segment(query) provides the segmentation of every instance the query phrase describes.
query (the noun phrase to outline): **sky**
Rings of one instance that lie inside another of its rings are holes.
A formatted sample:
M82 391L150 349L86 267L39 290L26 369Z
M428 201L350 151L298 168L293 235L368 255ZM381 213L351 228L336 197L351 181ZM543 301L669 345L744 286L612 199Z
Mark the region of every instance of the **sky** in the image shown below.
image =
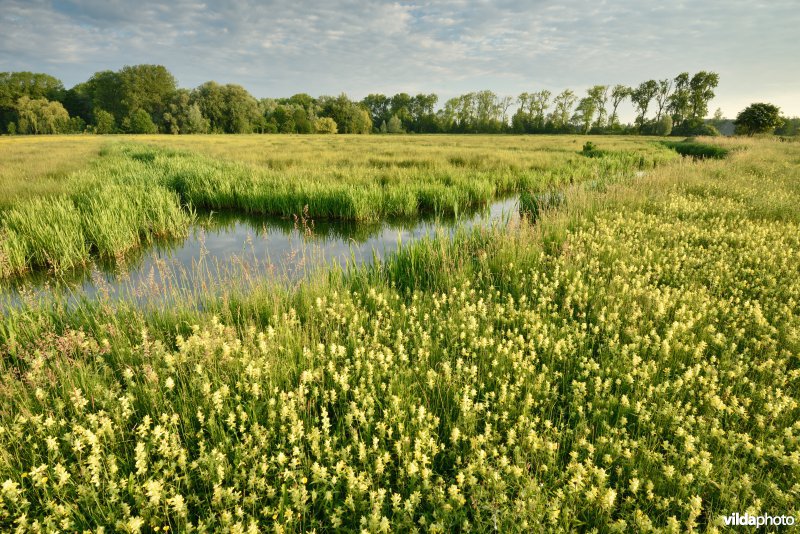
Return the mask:
M712 70L721 76L709 113L720 107L726 117L733 117L751 102L775 103L788 116L800 116L800 2L796 0L682 0L557 1L531 0L392 2L369 0L289 1L213 0L174 0L169 2L105 0L0 0L0 71L25 70L53 74L68 87L86 80L95 72L140 63L163 64L173 73L181 87L191 88L209 80L241 84L257 97L279 97L304 92L314 95L346 93L357 100L370 93L438 93L441 105L447 97L487 88L503 96L544 89L558 92L568 87L581 94L593 84L637 85L644 80L671 78L684 71Z

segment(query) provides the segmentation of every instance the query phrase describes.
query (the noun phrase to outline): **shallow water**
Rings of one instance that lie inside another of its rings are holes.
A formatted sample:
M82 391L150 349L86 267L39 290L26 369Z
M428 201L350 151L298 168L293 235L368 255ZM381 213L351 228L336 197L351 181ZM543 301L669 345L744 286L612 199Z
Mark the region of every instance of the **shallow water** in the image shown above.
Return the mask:
M451 235L456 229L503 223L518 216L518 199L514 197L498 201L460 218L425 217L411 220L397 220L365 225L348 221L319 221L250 216L230 213L207 213L198 215L197 222L185 238L157 242L128 255L122 263L95 262L88 268L57 277L46 272L13 281L0 291L0 309L58 297L71 301L126 298L143 304L163 299L178 292L202 295L231 280L244 281L273 276L293 282L319 266L369 264L418 239L444 232Z

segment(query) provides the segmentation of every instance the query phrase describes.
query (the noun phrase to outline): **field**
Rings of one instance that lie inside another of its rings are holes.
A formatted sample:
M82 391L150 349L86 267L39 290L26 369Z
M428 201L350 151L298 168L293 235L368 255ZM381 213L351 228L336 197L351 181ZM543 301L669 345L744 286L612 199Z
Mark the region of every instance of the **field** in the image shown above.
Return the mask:
M689 159L650 139L597 137L598 157L582 154L583 137L421 136L345 137L209 136L117 138L103 142L49 138L74 148L2 175L5 198L0 198L0 271L7 279L36 268L57 271L105 255L121 255L160 234L181 235L200 209L221 209L287 215L306 209L311 217L369 221L430 211L453 214L508 194L519 194L525 216L508 226L493 226L417 241L376 265L319 271L291 287L268 280L223 288L221 295L148 309L100 300L72 308L57 302L9 310L0 325L0 528L7 530L211 531L650 532L722 531L728 514L800 515L800 144L761 139L703 140L728 151L722 159ZM34 140L0 140L2 158L39 160Z
M554 139L538 146L524 138L507 137L497 144L487 138L461 139L455 136L423 139L379 138L296 137L291 140L253 137L241 140L206 135L192 144L181 138L120 139L102 146L99 157L69 175L62 172L85 157L85 151L75 151L75 161L59 163L60 152L10 181L0 228L0 279L39 269L50 269L57 272L87 264L92 257L115 258L158 237L182 235L191 223L194 210L236 210L248 213L288 216L301 213L314 218L374 221L395 217L411 217L424 213L454 214L489 203L492 199L521 191L535 191L577 181L615 179L634 169L649 168L678 157L667 148L621 140L611 146L619 150L599 159L581 156L575 139ZM8 152L18 154L16 161L37 160L37 140L10 143ZM96 152L96 139L88 142ZM68 149L79 140L71 138ZM47 143L40 150L50 152Z

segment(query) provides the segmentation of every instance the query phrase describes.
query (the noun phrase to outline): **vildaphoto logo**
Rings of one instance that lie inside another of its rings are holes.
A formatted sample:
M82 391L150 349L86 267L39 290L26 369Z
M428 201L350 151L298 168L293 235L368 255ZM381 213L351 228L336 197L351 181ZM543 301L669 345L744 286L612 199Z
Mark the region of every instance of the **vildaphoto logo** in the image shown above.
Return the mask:
M765 526L791 526L795 525L795 518L792 516L771 516L766 514L756 515L734 513L724 517L724 522L726 526L754 526L758 528Z

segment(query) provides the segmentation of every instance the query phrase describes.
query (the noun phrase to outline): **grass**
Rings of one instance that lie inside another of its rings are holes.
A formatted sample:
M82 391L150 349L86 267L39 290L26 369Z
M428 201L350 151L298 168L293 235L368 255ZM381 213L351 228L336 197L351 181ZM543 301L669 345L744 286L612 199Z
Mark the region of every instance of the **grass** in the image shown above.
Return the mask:
M98 136L81 135L79 136L22 136L16 137L0 136L0 211L6 209L18 201L32 197L53 196L65 193L67 188L65 178L71 173L84 167L99 156L102 149L108 142L106 138Z
M667 141L663 142L664 145L674 150L683 156L688 156L697 159L723 159L729 154L730 150L719 145L699 142L689 137L688 139L678 142Z
M6 199L8 207L0 213L0 279L42 268L59 271L86 264L94 256L119 258L128 251L159 236L183 235L195 210L233 210L252 214L290 216L304 213L314 219L332 219L374 222L391 218L414 217L428 213L455 216L509 194L589 180L605 182L622 176L631 165L649 168L674 159L670 151L651 143L612 139L607 144L627 147L626 152L591 160L572 150L578 142L558 138L534 141L517 137L471 139L465 144L456 136L420 136L411 140L395 137L366 142L357 137L331 141L327 136L295 137L288 141L276 136L245 137L240 141L214 136L199 136L188 152L183 141L163 135L133 143L127 138L110 140L98 160L58 182L63 191L54 201L66 232L59 234L47 201L38 198ZM270 160L239 161L241 146L254 150L249 144L256 141L276 155ZM227 148L223 153L216 150L218 142ZM277 159L288 153L293 159ZM355 146L342 151L349 141Z
M453 239L422 239L375 266L320 273L290 289L260 280L246 286L228 286L198 302L188 297L167 307L146 310L100 301L67 311L56 305L12 310L0 325L3 381L0 390L0 525L4 528L106 529L125 531L365 530L486 531L722 531L724 516L735 512L798 516L800 468L800 279L796 273L800 255L800 145L753 140L724 160L683 161L589 187L587 182L561 185L565 203L517 226L462 232Z

